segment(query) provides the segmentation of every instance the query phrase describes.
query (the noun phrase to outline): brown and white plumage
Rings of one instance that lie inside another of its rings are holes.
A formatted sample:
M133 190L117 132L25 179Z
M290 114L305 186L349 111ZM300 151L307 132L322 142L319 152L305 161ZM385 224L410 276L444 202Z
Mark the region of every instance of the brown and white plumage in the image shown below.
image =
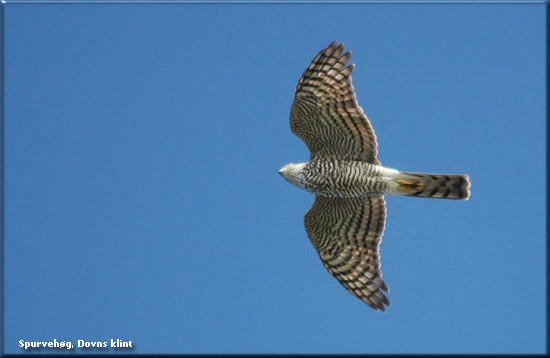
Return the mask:
M382 310L390 303L384 292L388 292L388 287L382 279L380 268L379 248L385 225L385 202L383 196L360 198L344 198L317 196L313 205L304 218L304 222L307 233L318 252L324 266L350 292L373 308Z
M325 268L350 292L376 310L385 311L390 302L384 293L389 289L381 277L379 247L384 230L386 214L384 195L402 195L466 200L469 196L469 177L464 175L450 175L403 172L381 166L377 158L377 140L370 123L357 102L351 78L354 65L346 66L352 52L343 53L345 45L334 42L316 56L298 82L290 116L291 131L306 143L310 151L310 159L308 163L288 164L279 171L287 180L301 188L316 194L315 202L304 218L306 232L317 251Z
M292 132L304 141L310 150L312 158L318 156L324 157L332 156L342 159L362 161L375 164L379 164L376 158L377 154L377 143L375 134L361 107L357 103L351 77L354 68L353 64L346 67L347 62L351 56L351 50L342 56L344 44L338 45L335 41L318 54L303 74L296 87L295 98L291 111L290 124Z

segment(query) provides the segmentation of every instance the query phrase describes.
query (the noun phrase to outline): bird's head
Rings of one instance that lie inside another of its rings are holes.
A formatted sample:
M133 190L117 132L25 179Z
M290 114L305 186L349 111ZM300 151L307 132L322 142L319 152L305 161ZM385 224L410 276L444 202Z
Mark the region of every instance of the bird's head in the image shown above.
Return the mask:
M293 184L303 189L305 184L304 182L303 169L307 163L303 163L295 164L291 163L282 167L278 172L280 174L288 181Z

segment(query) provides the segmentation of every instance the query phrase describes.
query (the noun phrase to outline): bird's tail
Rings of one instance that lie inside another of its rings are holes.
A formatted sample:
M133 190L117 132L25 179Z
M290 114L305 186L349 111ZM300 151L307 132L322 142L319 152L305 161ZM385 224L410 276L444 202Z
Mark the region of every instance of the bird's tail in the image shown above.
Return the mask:
M406 172L401 172L393 179L399 186L396 192L399 195L403 195L423 197L468 200L470 193L470 188L471 184L467 175L433 174Z

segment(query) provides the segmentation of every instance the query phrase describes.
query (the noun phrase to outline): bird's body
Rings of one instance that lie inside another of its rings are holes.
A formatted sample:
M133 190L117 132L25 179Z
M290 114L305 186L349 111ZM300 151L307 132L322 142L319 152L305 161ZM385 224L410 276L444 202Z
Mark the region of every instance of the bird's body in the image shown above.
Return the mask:
M306 163L299 163L303 168L299 174L303 179L303 185L298 180L294 184L314 194L329 197L339 197L344 198L374 196L382 195L392 187L392 176L396 171L381 166L359 161L340 160L330 159L313 159ZM281 174L285 175L286 171L283 167Z
M404 172L378 165L359 161L340 160L329 158L325 159L313 159L306 163L289 164L296 168L301 168L300 171L287 171L287 167L283 167L280 172L290 182L310 192L321 196L346 198L359 197L370 197L384 195L405 195L453 199L466 199L468 192L468 179L463 175L453 175L418 173Z
M355 65L345 66L351 56L351 52L342 55L344 46L334 42L318 54L303 74L298 83L290 117L290 125L293 132L304 141L310 150L311 156L307 163L287 164L278 172L286 179L293 184L316 195L315 202L304 218L305 228L325 267L350 292L375 309L385 311L390 302L383 291L388 292L388 288L383 280L380 267L379 248L385 225L386 213L384 195L399 195L466 200L469 196L470 181L467 175L414 173L401 171L382 166L377 157L377 140L370 123L356 100L350 77Z

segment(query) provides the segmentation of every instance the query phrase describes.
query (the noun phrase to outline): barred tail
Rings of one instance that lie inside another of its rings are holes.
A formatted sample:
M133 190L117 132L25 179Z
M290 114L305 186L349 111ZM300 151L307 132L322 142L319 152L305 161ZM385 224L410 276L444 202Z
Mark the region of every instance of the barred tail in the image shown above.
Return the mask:
M468 200L470 193L470 183L468 175L432 174L405 172L401 172L394 179L399 186L396 194L421 197L440 198L464 200Z

